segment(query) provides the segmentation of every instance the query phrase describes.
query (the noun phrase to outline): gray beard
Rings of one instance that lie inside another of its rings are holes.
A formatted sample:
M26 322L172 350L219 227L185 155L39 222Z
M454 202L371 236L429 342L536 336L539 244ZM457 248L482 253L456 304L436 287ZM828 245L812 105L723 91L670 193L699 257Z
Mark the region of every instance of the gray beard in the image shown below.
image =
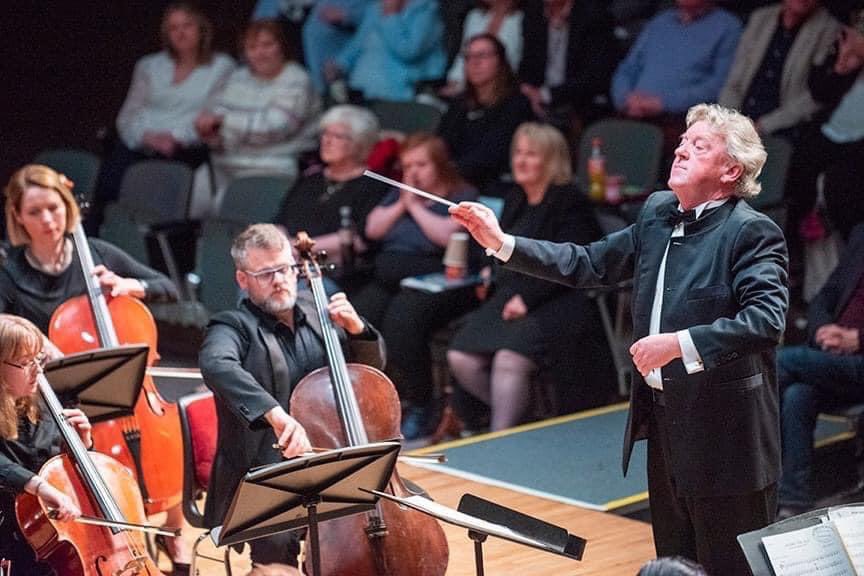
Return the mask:
M268 300L259 304L259 307L269 314L277 316L294 308L297 298L296 293L286 300L279 302L272 300Z

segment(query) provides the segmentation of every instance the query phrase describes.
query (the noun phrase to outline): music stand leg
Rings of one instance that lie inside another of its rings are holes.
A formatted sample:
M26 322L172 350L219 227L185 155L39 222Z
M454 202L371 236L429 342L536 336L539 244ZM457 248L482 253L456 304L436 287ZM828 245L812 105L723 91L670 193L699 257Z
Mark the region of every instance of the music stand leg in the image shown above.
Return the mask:
M321 571L320 558L320 553L318 533L317 505L321 500L319 495L305 498L303 505L307 510L309 522L308 530L309 536L309 543L310 553L312 557L312 576L320 576Z
M476 574L478 576L484 576L484 572L483 553L482 546L486 539L487 535L473 530L469 530L468 533L469 538L474 541L475 564Z

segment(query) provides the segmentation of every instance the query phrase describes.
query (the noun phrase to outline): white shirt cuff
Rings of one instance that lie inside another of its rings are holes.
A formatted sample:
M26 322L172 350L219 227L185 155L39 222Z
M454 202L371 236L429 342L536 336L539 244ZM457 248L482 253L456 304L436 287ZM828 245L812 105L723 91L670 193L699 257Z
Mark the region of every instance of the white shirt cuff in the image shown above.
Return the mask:
M515 248L515 237L509 234L505 234L503 240L501 248L497 251L492 250L490 247L485 250L487 256L492 256L506 263L511 257Z
M704 365L688 330L681 330L676 333L682 353L682 361L688 374L704 371Z

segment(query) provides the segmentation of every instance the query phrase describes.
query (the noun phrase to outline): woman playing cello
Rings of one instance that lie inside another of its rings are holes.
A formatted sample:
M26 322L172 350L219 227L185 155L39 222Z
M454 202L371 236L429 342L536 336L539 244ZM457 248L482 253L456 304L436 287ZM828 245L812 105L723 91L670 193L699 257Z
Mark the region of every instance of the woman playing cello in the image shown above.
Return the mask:
M80 515L80 511L73 501L42 478L37 473L46 461L61 452L61 436L54 422L40 407L37 390L37 375L41 370L43 337L31 323L23 319L5 314L0 316L0 556L11 560L15 573L36 576L53 573L50 567L36 561L32 550L19 531L15 518L14 502L17 494L24 492L37 496L50 508L55 509L59 520L70 520ZM64 410L66 420L76 428L84 445L90 447L92 443L90 422L80 410Z
M5 189L5 207L7 234L13 247L0 271L0 312L14 313L30 320L46 334L50 319L55 310L68 299L84 294L87 290L70 234L79 223L80 212L71 192L73 184L63 175L46 166L31 164L19 169L11 178ZM119 249L104 241L92 238L88 241L96 267L91 271L105 292L113 296L130 296L148 301L168 301L177 299L177 291L172 282L162 274L139 263ZM176 538L171 556L178 574L188 562L188 552ZM167 525L182 526L182 510L178 505L168 509Z

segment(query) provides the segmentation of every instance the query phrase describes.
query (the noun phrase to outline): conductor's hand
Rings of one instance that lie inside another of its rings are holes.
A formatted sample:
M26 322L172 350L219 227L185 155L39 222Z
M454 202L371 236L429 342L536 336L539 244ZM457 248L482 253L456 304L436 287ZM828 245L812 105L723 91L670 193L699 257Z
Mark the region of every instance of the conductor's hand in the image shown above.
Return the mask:
M282 454L286 458L290 458L311 451L311 445L306 435L304 428L280 406L276 406L265 414L265 418L272 428L277 438L277 442Z
M363 332L365 328L365 324L356 311L343 292L332 294L328 307L331 319L334 323L346 330L350 335L357 335Z
M655 368L661 368L673 360L682 356L679 341L677 335L673 333L665 333L644 337L633 344L630 349L634 364L644 378Z
M450 207L449 212L454 220L466 228L477 242L482 246L497 251L503 246L504 234L493 211L485 205L475 202L461 202L456 206Z

